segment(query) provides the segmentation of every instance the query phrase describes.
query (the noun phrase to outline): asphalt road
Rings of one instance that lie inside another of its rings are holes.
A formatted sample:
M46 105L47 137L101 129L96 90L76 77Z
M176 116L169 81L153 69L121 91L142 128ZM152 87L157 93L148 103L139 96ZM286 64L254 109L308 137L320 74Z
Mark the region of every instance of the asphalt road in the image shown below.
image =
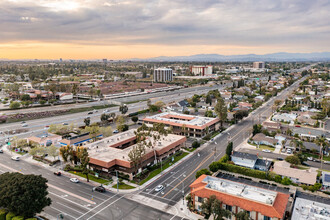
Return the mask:
M25 174L32 174L41 175L48 179L48 186L49 196L52 200L51 206L46 207L43 214L45 214L53 219L60 213L64 214L65 219L91 219L96 220L115 219L132 219L130 220L141 219L151 220L158 219L182 219L180 218L159 210L131 200L129 199L129 195L116 194L111 192L101 193L92 191L93 186L83 182L77 183L71 183L68 176L57 176L47 169L39 165L32 164L23 160L17 161L10 160L11 155L5 153L0 155L0 174L6 172L21 172Z
M1 124L0 127L0 142L9 137L16 136L22 138L27 137L34 133L42 132L48 129L44 126L49 126L50 124L73 123L79 126L84 124L83 122L84 118L89 117L91 118L91 123L100 121L100 117L104 110L97 110L99 111L89 115L87 113L91 111L58 116L25 121L28 127L24 127L29 131L22 133L18 134L8 135L9 132L23 128L21 122ZM152 100L153 104L157 101L162 101L168 103L175 101L180 101L186 98L188 98L196 94L202 94L206 92L218 88L222 88L226 85L218 85L220 86L206 87L200 87L199 89L193 88L187 88L190 92L181 95L181 89L179 93L178 90L165 93L156 93L151 95L158 95L154 98ZM139 111L147 108L147 101L141 101L136 103L130 104L128 106L128 113ZM111 107L113 108L108 108L109 112L114 112L119 115L119 107ZM135 101L139 100L143 100L145 98L138 96L134 96ZM162 94L164 96L158 96Z
M221 158L225 153L226 147L229 141L233 141L234 147L242 143L251 133L253 124L257 123L261 123L272 114L272 106L275 100L279 99L283 100L288 96L289 92L297 88L302 80L297 81L289 88L281 92L278 96L271 99L266 103L255 111L242 121L241 121L230 129L225 131L211 142L208 143L208 146L201 150L196 150L191 158L185 160L178 166L174 168L171 172L163 173L161 177L148 186L143 190L142 194L147 196L169 204L174 204L182 199L190 190L189 186L195 179L195 175L197 171L203 168L208 168L209 164ZM162 192L155 192L155 187L162 184L165 188Z

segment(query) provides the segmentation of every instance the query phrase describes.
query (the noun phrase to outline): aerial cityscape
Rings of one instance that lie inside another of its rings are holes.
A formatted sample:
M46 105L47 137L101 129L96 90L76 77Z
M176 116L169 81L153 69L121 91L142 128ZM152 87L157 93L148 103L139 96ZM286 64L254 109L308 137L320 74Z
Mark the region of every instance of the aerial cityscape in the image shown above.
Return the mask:
M325 0L272 1L268 0L207 1L139 0L0 0L0 220L197 220L201 219L220 220L330 220L330 2Z

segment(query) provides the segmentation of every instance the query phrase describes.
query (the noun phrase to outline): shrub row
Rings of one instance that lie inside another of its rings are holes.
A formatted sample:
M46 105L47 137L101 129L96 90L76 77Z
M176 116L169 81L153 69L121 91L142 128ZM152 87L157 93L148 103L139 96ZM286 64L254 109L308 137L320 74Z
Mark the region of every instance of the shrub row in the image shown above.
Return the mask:
M0 209L0 220L24 220L24 216L23 218L23 216L16 216L16 214L12 212L8 212L4 209ZM28 218L26 219L25 220L38 220L35 218Z

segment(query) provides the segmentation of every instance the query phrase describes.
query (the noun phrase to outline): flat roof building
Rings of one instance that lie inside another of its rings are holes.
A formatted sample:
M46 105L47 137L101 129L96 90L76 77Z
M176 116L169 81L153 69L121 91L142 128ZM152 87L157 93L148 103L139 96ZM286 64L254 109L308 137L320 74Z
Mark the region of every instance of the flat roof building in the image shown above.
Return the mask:
M135 130L128 130L128 131L117 134L92 143L85 146L88 150L90 160L89 162L90 168L97 172L99 172L107 175L111 175L111 172L116 170L129 175L132 180L134 175L142 171L146 167L158 162L172 155L176 152L179 151L186 141L186 137L172 134L168 134L167 136L163 136L153 147L146 147L144 157L143 155L142 160L138 166L138 171L128 156L129 152L137 145ZM153 143L153 137L147 137L147 139ZM155 162L155 156L156 154L156 161Z
M212 69L213 69L212 65L193 65L192 67L191 65L190 71L191 69L191 73L193 73L195 75L205 76L206 75L211 75L212 73Z
M290 219L296 220L294 219L305 220L329 220L330 218L330 204L321 203L316 201L309 200L304 198L296 198L292 214L292 218Z
M157 68L159 69L154 69L154 72L153 76L154 82L166 82L173 81L173 70L169 68Z
M249 214L251 219L257 220L258 219L283 219L288 206L289 196L288 194L261 188L237 182L212 176L202 175L190 185L193 202L193 207L201 212L201 206L204 199L208 198L212 195L215 195L217 199L221 201L221 205L223 209L227 209L235 214L241 211L247 211ZM231 219L235 219L234 214Z
M253 62L253 68L257 69L261 69L265 68L265 63L260 61L258 62Z
M191 115L182 114L174 112L166 112L144 118L143 121L149 126L155 123L161 123L168 127L173 126L173 133L180 135L184 135L192 137L203 137L209 133L218 130L220 127L220 120L216 118L203 117Z

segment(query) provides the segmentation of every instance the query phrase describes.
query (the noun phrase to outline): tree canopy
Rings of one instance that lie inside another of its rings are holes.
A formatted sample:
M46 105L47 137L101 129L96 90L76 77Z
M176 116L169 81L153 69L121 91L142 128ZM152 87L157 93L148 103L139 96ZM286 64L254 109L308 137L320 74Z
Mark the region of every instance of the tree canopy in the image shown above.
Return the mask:
M24 175L20 173L8 173L8 172L0 175L0 207L6 208L8 210L23 216L26 218L32 217L36 214L42 212L45 207L51 205L51 198L47 197L48 193L47 188L47 180L40 175Z

